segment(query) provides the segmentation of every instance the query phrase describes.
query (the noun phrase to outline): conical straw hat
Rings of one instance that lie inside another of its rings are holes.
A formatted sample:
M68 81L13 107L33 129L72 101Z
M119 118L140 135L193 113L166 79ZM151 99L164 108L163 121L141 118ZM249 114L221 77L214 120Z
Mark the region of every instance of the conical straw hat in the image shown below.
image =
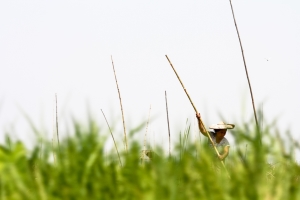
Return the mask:
M232 129L236 126L233 124L227 124L222 121L217 124L214 124L209 127L211 129Z

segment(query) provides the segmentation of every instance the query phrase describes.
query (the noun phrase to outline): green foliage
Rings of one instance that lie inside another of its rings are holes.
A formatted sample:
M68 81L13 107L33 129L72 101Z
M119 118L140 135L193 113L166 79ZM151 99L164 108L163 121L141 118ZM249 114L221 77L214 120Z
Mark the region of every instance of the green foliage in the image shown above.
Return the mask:
M86 129L78 122L74 122L75 134L60 141L58 148L53 150L51 142L43 141L30 151L20 142L12 142L7 137L6 144L0 146L0 199L117 199L197 199L300 199L300 166L282 148L283 143L279 136L272 133L276 131L271 125L266 125L259 131L250 123L245 123L241 126L237 126L233 134L235 141L236 150L232 149L226 161L226 167L230 175L229 179L225 170L210 152L212 151L207 144L196 144L187 142L190 130L189 124L185 129L182 141L178 144L171 157L165 155L161 149L157 149L150 162L142 162L140 158L141 146L136 142L132 141L129 146L129 151L120 153L123 165L120 166L116 152L105 153L105 144L109 137L101 132L101 130L94 121L91 120ZM243 150L246 144L247 152Z

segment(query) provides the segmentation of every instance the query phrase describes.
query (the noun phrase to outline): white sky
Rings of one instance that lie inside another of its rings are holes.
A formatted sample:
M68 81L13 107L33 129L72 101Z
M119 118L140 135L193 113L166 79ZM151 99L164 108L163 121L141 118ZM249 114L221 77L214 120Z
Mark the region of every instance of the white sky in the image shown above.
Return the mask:
M150 121L148 132L149 140L153 144L164 144L168 143L164 92L167 91L172 138L178 138L179 131L184 130L187 117L194 127L195 113L165 56L169 56L197 108L201 113L206 126L221 121L219 113L225 117L224 121L237 124L253 116L252 107L249 90L237 36L231 13L229 1L216 0L212 1L55 1L0 1L0 141L3 141L5 132L15 131L13 137L19 138L29 143L33 138L32 132L20 110L20 107L27 113L38 128L44 130L47 137L52 138L54 94L58 94L58 108L60 129L64 129L63 125L69 123L72 115L79 119L86 121L88 103L94 117L103 125L103 130L108 131L101 110L102 108L111 125L116 127L114 133L118 141L122 141L122 124L120 106L110 56L113 56L125 114L125 121L128 131L147 118L151 103L151 116L155 116L155 120ZM264 114L268 122L278 117L278 126L283 131L289 128L296 139L300 140L297 128L300 111L299 79L300 75L300 2L295 0L263 0L241 1L233 0L233 5L245 53L247 65L257 109L263 103ZM139 136L142 144L145 130L142 130ZM65 134L64 130L60 130L61 137ZM228 134L229 141L233 140Z

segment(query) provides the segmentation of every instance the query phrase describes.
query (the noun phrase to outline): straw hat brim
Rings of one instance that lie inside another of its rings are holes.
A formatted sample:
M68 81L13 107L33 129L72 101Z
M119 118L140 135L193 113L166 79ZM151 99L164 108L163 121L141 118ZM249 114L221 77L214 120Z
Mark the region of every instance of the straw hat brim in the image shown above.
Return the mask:
M211 129L232 129L236 126L233 124L225 124L223 121L222 123L214 124L209 127Z

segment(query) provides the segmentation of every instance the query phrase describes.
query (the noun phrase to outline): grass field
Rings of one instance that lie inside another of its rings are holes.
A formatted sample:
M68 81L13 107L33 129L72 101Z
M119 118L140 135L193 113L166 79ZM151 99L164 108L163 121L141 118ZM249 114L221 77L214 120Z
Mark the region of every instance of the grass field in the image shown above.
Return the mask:
M150 162L141 162L140 156L143 148L140 142L129 140L128 153L120 151L122 166L120 164L116 151L105 152L104 147L107 140L111 140L109 134L101 132L102 128L91 122L89 128L84 128L80 124L74 123L75 132L72 136L62 139L58 147L53 149L52 143L42 139L30 152L22 142L12 142L8 137L6 143L0 146L0 200L9 199L124 199L237 199L300 199L300 167L293 156L295 149L299 148L293 143L285 144L272 124L264 125L264 129L258 132L254 123L245 123L238 125L234 131L234 145L225 164L229 174L229 179L224 169L218 170L212 164L212 156L206 142L201 143L187 142L188 131L173 151L171 157L159 147L155 149L155 153ZM56 158L53 162L53 154Z

